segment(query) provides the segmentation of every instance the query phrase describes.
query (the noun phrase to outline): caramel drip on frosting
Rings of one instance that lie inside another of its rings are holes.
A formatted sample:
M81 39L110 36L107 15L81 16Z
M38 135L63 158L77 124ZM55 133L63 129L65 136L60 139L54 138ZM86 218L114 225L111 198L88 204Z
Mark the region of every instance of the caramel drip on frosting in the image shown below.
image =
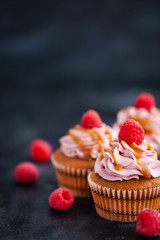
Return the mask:
M85 150L86 149L86 145L82 142L80 138L75 135L70 131L69 130L68 135L70 135L77 144L78 145L84 149Z
M141 150L141 148L134 143L133 142L130 146L134 152L134 156L136 157L137 163L139 166L142 173L144 177L149 178L151 177L151 171L145 162L140 159L142 157L143 153ZM149 151L153 151L153 149L149 143L148 145L148 149Z
M150 119L148 118L143 118L136 116L135 116L132 118L140 123L140 124L143 128L145 132L145 134L147 134L156 133L157 131L152 128L152 124Z
M141 158L143 154L143 152L142 152L140 147L134 143L133 142L130 146L129 144L130 149L131 147L134 153L134 157L135 156L137 160ZM126 143L126 142L125 141L125 143Z
M156 153L153 147L148 143L148 150L154 152L152 153Z
M142 127L143 127L145 134L149 134L153 133L157 134L160 132L158 131L152 127L152 120L146 117L144 118L140 117L136 115L129 117L139 122ZM130 107L128 107L124 109L121 111L125 114L127 114L127 111L128 113ZM157 110L157 114L160 116L160 111L158 108ZM123 125L121 124L118 126L120 127Z
M81 141L81 139L72 133L71 130L69 130L68 135L72 137L72 138L76 143L78 145L84 150L84 159L88 159L87 160L89 159L91 154L89 150L87 150L87 146Z
M137 163L139 166L142 173L144 177L149 178L151 177L151 171L145 162L141 160L142 155L143 157L143 152L139 146L138 146L134 143L133 143L130 145L128 145L125 141L125 145L126 143L133 151L135 158L136 156ZM108 152L111 156L113 159L115 163L115 167L114 165L115 170L119 171L123 169L123 165L122 164L118 164L114 153L112 150L108 149L104 149L104 152ZM150 144L148 144L148 149L149 151L153 151L154 154L155 152Z
M149 178L151 177L151 171L148 167L146 163L140 159L138 159L137 163L140 167L140 169L144 177Z
M115 167L114 165L115 170L119 171L123 169L123 165L122 164L118 164L115 156L114 152L113 152L109 149L104 149L104 152L108 152L111 156L113 159L115 163Z
M107 129L106 127L105 134L108 135L110 140L112 140L112 135L110 129L109 128L111 127L108 127Z
M123 165L121 164L117 164L114 166L115 170L120 171L123 169Z
M84 158L87 158L91 156L93 149L93 147L92 147L89 149L87 149L87 147L81 140L81 139L74 134L73 135L72 130L77 129L75 130L80 130L89 134L94 142L99 146L99 149L101 153L102 154L104 150L103 151L103 146L102 144L104 141L103 137L101 135L96 128L88 129L83 128L78 125L73 128L69 130L68 135L70 135L76 143L78 145L84 149L85 150L84 153ZM109 137L111 140L112 136L108 129L106 127L105 133L108 134L109 134Z

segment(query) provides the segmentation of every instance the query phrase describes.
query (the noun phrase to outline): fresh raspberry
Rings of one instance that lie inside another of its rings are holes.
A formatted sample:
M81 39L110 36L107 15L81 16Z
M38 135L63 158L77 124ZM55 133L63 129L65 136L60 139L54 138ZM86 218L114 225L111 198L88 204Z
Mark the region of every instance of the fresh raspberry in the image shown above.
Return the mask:
M148 110L148 111L153 107L157 104L156 103L155 99L153 95L148 93L142 93L138 95L133 105L137 108L144 108Z
M132 119L128 119L121 127L119 133L118 138L119 136L119 142L121 142L123 140L129 144L129 145L133 143L133 142L137 144L138 145L140 145L144 139L144 131L142 127L139 123L139 122L136 121Z
M64 188L59 188L57 189L50 194L48 201L49 201L49 205L54 209L59 210L65 210L69 208L74 202L74 197L73 195L68 189Z
M50 158L52 153L52 146L46 141L42 139L37 139L33 141L30 145L29 150L31 158L38 162L45 162L49 161Z
M90 110L88 111L82 115L81 122L81 127L90 129L95 127L100 128L102 124L102 121L99 115L96 111L92 110Z
M160 217L158 212L152 209L143 209L139 214L137 218L136 227L137 232L142 235L149 236L156 236L160 234Z
M37 179L39 175L39 172L35 164L34 164L30 162L24 162L19 164L15 167L14 172L14 176L16 180L20 183L25 184L25 185L34 183Z

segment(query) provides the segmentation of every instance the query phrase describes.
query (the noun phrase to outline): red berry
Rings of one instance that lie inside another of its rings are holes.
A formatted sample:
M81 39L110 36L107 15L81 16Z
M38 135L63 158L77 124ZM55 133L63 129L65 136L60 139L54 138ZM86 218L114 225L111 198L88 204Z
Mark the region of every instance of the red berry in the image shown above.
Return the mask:
M24 162L19 164L15 167L14 172L14 176L16 180L20 183L25 184L30 184L34 183L37 179L39 175L39 172L35 164L34 164L30 162Z
M152 209L144 209L139 213L136 224L136 228L137 232L141 234L141 235L150 236L156 236L160 234L160 220L159 213L156 211Z
M133 142L137 144L138 145L140 145L144 139L144 131L142 127L139 123L139 122L136 121L132 119L128 119L121 127L119 133L118 138L119 136L119 142L121 142L123 140L129 144L129 145L133 143Z
M49 161L50 157L52 153L52 146L46 141L42 139L37 139L33 141L30 145L29 151L30 153L31 159L32 157L35 161L40 162L45 162Z
M157 104L156 103L155 99L153 95L148 93L143 93L139 94L134 103L134 106L137 108L144 108L148 110L148 111L153 107Z
M84 128L88 128L90 129L95 127L100 128L102 126L102 122L101 118L97 112L93 110L90 110L88 111L82 115L81 122L80 126Z
M72 193L67 189L63 188L59 188L57 189L51 193L48 200L49 200L49 204L53 209L60 210L65 210L69 208L74 202L74 197Z

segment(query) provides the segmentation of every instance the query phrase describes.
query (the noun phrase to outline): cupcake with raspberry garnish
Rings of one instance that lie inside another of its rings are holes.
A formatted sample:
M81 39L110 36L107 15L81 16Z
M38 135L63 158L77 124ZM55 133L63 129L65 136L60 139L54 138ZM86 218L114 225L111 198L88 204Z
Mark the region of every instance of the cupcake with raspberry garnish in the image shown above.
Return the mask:
M81 123L70 129L66 135L60 138L60 148L56 150L52 157L52 162L56 170L56 173L59 184L60 187L64 187L69 189L75 196L82 197L87 197L91 196L91 194L87 179L88 173L94 168L95 160L98 156L98 155L103 153L103 149L107 146L114 137L114 130L103 122L97 112L93 110L89 110L88 112L84 113L81 119Z
M128 119L133 119L139 122L142 126L144 130L145 134L145 140L152 145L157 152L160 157L160 110L156 106L156 102L154 96L148 93L140 93L142 94L138 95L134 102L133 106L130 106L118 112L117 117L116 123L112 127L118 132L123 123Z
M121 127L119 132L118 139L111 141L109 146L104 149L104 153L96 159L95 167L93 172L89 173L88 178L97 213L102 217L111 221L132 222L136 221L138 213L145 208L150 208L158 210L160 206L160 162L157 158L157 154L150 144L146 143L144 139L144 131L141 125L136 121L132 119L128 119Z

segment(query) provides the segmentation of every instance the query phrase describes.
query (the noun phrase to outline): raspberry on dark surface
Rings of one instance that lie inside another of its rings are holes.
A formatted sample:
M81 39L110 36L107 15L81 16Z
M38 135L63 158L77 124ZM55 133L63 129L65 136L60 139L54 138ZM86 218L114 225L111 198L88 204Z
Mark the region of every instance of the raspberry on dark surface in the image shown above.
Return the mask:
M141 145L144 139L144 131L142 127L139 123L139 122L136 121L132 119L129 119L121 126L118 137L119 138L119 142L123 141L122 140L128 143L129 145L133 143L136 143L137 145Z
M17 182L22 183L20 184L25 184L25 185L34 183L37 179L39 175L39 173L38 169L35 164L34 164L30 162L24 162L19 164L15 167L14 172L14 176Z
M90 129L95 127L100 128L102 125L102 120L100 116L97 112L93 110L90 110L88 111L82 115L81 121L80 126L81 124L81 127Z
M65 210L71 207L74 202L74 197L73 195L68 189L64 188L59 188L55 190L50 194L48 201L49 201L49 205L54 209L57 210Z
M30 157L34 160L38 162L45 162L49 161L53 150L52 151L52 146L46 141L42 139L37 139L33 141L32 141L30 145L29 150Z
M136 227L137 232L142 235L149 236L156 236L160 234L160 217L158 212L152 209L143 209L139 214L137 218Z
M134 104L133 105L137 108L144 108L148 110L149 111L152 107L156 106L156 102L154 96L152 94L148 93L142 93L140 94L139 94L135 100Z

